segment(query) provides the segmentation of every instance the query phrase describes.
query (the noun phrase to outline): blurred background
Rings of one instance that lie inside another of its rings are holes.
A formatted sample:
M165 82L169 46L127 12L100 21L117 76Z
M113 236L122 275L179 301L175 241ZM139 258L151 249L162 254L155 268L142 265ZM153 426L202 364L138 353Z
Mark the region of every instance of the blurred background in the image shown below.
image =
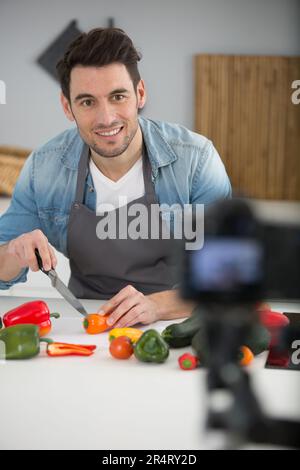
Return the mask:
M179 123L208 137L213 141L225 164L235 191L261 201L269 201L265 214L277 214L280 200L282 217L292 208L292 217L300 212L300 105L292 104L292 83L300 78L300 0L151 0L111 0L107 2L96 0L27 0L23 2L16 0L0 0L0 81L6 85L5 104L0 104L0 195L0 213L7 207L16 179L29 152L47 141L70 126L61 109L58 82L36 61L68 27L73 20L80 31L87 31L95 27L106 27L112 20L114 25L125 30L143 56L140 69L148 90L148 100L144 113L145 117Z
M235 188L257 198L300 200L300 172L299 153L300 107L291 103L292 80L300 80L300 0L169 0L148 2L139 0L82 1L76 0L27 0L23 2L16 0L0 0L0 79L6 83L6 105L0 105L0 145L33 149L47 141L70 125L60 108L58 83L37 63L37 59L74 19L82 32L98 26L107 26L110 18L114 19L114 24L127 32L143 55L140 68L148 89L149 97L145 113L146 117L180 123L207 136L213 140L227 167Z

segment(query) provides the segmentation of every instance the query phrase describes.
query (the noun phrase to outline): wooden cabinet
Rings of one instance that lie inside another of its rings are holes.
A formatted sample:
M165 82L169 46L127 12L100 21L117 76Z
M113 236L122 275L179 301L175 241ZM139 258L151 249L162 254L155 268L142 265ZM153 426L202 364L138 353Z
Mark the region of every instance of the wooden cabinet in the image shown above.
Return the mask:
M242 194L253 197L267 199L300 200L300 105L292 104L292 84L294 80L300 80L300 57L210 55L196 55L195 60L195 130L211 139L217 148L228 171L234 190Z

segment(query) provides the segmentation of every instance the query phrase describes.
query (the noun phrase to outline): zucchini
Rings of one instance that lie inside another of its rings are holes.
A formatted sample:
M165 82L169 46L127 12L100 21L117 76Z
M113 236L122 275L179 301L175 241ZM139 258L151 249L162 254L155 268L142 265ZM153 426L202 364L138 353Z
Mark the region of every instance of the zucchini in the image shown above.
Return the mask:
M201 313L200 315L197 311L188 318L182 322L178 323L172 324L166 327L161 334L163 338L171 348L179 348L191 345L192 339L199 329L201 329L203 325L203 319Z

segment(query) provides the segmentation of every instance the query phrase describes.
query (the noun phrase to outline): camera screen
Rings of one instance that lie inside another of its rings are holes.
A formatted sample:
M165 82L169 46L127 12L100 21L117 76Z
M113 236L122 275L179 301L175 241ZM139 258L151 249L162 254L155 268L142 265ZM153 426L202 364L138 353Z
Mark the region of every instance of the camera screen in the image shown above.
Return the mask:
M263 251L261 246L256 240L250 239L243 239L222 237L205 239L204 247L201 250L195 251L190 255L190 279L192 290L203 296L204 294L218 296L234 300L237 296L244 300L252 289L256 289L262 284L263 278Z

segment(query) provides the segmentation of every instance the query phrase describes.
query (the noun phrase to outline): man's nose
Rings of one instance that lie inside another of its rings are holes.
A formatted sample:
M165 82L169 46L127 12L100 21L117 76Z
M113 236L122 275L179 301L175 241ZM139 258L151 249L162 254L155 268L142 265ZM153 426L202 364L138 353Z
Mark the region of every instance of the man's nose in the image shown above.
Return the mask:
M114 121L116 121L116 116L112 105L108 103L101 103L101 104L98 109L97 118L97 122L99 127L107 128L111 126Z

